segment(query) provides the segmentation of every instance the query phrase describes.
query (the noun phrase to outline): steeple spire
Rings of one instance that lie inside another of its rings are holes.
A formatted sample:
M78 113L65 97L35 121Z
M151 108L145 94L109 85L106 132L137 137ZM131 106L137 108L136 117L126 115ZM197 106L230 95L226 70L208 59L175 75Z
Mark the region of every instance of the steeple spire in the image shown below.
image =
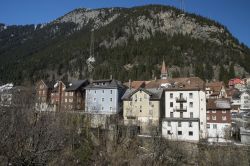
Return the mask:
M163 61L161 71L161 77L160 75L161 79L167 79L168 78L168 74L167 70L164 59Z

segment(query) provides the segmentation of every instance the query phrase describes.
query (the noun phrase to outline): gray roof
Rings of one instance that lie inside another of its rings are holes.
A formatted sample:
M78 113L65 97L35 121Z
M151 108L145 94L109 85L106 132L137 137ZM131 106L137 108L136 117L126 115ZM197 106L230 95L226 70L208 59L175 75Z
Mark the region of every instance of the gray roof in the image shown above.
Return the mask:
M85 87L88 83L88 80L86 79L84 80L76 80L71 82L73 83L70 83L68 87L67 87L65 91L75 91L79 89L80 88L85 85Z
M150 95L150 100L160 100L162 96L163 92L163 89L158 89L154 88L150 89L138 88L140 89L127 89L125 93L122 98L122 100L130 100L132 95L139 91L142 91Z
M98 80L94 81L86 87L84 88L87 89L112 89L125 88L120 81L114 80L115 79L111 80Z

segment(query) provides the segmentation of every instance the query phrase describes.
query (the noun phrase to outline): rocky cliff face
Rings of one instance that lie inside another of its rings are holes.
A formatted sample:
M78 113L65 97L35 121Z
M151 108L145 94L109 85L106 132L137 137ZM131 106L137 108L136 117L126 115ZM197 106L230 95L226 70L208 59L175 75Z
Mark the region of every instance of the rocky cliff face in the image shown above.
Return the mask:
M173 76L183 76L196 75L206 79L219 78L221 73L226 72L228 76L230 66L236 70L236 75L249 74L250 68L248 63L250 53L249 48L244 45L239 43L237 39L232 36L226 27L214 21L193 14L185 13L175 8L166 6L152 5L139 7L128 8L82 9L77 9L47 24L18 26L11 26L7 27L3 24L0 24L0 60L2 64L2 68L0 68L0 80L21 82L31 80L36 80L42 78L54 79L61 78L68 79L82 77L88 77L91 75L95 78L103 78L112 75L124 81L129 78L136 79L148 79L158 74L159 66L163 58L165 59ZM91 31L94 31L94 40L95 64L93 64L95 69L93 73L89 73L86 63L89 58L90 38ZM146 70L143 74L139 74Z

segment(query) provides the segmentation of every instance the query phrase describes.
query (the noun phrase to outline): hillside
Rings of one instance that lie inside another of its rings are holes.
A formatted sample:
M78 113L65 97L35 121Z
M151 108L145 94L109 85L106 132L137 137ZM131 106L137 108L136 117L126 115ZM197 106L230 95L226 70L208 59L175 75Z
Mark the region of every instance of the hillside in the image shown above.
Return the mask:
M209 80L216 78L226 82L229 78L236 76L243 76L250 73L250 49L233 37L226 27L214 21L194 14L184 13L177 9L172 7L156 5L149 5L140 7L126 8L84 9L77 9L47 24L15 26L6 26L0 23L0 82L13 82L17 84L26 83L31 83L41 78L46 79L75 79L85 77L92 77L96 79L113 77L120 80L137 79L149 79L159 76L159 69L163 59L164 59L169 68L171 77L196 75ZM89 72L87 62L90 55L90 46L91 30L94 30L94 61L92 64L94 68L92 73Z

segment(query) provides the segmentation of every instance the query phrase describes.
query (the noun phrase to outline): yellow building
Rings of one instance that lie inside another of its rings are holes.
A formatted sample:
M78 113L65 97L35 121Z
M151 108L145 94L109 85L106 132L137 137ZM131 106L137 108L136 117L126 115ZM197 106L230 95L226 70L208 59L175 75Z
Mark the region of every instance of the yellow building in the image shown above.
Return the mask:
M152 129L158 127L160 122L160 118L163 117L164 108L161 107L165 104L163 104L163 90L154 88L155 89L148 89L141 88L137 89L129 89L127 90L122 98L123 102L123 110L124 124L127 125L135 125L139 126L142 133L146 133Z

